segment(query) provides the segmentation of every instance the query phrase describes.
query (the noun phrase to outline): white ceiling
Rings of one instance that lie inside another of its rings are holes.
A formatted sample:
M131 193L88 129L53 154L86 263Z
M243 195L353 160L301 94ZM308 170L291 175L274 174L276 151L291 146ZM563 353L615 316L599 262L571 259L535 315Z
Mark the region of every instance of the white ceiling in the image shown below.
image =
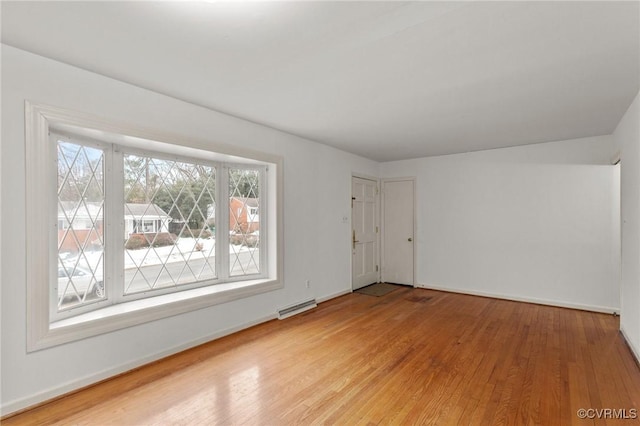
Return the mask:
M260 123L380 161L463 152L611 133L640 88L640 3L636 2L143 2L1 2L3 43L232 115Z

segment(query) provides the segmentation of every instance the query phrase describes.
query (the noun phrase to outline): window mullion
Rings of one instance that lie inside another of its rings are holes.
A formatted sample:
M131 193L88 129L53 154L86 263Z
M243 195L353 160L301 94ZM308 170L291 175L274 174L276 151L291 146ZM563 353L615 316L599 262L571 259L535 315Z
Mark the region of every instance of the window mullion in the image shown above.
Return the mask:
M228 279L230 274L229 267L229 181L229 167L225 164L221 164L216 175L217 200L220 200L216 204L216 269L218 272L218 278L223 281Z
M267 185L268 167L261 167L259 175L259 192L258 199L259 229L260 231L258 248L259 252L260 273L263 277L267 274L268 268L267 250L268 244L267 239L269 233L264 231L268 229L268 208L267 201L268 197L265 196Z
M107 174L106 193L108 217L106 242L105 257L108 273L106 281L108 300L113 304L119 303L123 300L124 288L124 234L125 230L124 217L124 176L123 153L116 144L109 152L107 167Z
M56 319L58 314L58 292L56 291L58 284L53 284L57 281L58 257L58 198L57 194L58 174L58 162L57 145L58 135L49 132L48 146L42 147L42 151L47 153L50 157L49 159L54 165L51 169L48 189L48 202L51 207L51 220L55 220L55 225L51 231L50 235L51 241L48 262L48 271L49 282L47 288L47 292L49 303L49 321Z

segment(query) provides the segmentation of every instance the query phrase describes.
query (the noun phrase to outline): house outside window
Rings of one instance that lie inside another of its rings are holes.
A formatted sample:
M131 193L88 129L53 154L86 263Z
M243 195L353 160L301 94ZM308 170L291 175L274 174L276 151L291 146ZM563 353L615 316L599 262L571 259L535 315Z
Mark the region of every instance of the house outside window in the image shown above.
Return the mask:
M131 234L140 233L146 233L169 232L169 225L172 219L165 211L156 204L144 203L126 203L124 211L125 227L125 238L128 238Z

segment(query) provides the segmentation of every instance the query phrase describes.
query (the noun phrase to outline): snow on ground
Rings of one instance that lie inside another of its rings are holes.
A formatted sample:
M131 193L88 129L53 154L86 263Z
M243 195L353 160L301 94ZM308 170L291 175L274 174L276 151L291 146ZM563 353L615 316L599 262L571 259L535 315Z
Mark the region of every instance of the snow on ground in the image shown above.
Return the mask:
M215 239L179 238L176 244L168 246L147 249L125 250L125 269L146 265L154 265L181 261L185 259L194 258L210 257L214 256Z
M215 239L179 238L174 245L152 248L146 248L134 250L125 250L125 269L135 268L141 266L156 265L166 263L178 262L184 259L196 259L206 257L214 257L215 253ZM86 251L79 262L79 266L96 271L101 270L102 256L102 251ZM248 247L239 245L229 245L229 254L236 254L253 250ZM78 256L71 256L64 258L65 264L74 265ZM257 247L252 251L258 252Z

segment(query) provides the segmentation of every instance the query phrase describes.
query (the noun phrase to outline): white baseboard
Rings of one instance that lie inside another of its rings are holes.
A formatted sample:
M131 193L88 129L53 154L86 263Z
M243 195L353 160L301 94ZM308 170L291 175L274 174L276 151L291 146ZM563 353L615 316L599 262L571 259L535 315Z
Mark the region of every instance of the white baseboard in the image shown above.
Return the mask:
M348 289L344 290L341 290L341 291L317 298L316 299L317 303L321 303L347 294L352 293L352 289Z
M632 340L630 340L628 335L625 331L623 327L621 325L620 330L620 331L623 336L633 355L636 359L636 360L640 365L640 348L638 348Z
M559 307L582 310L594 312L613 314L620 315L620 309L615 307L600 306L594 305L588 305L552 300L518 296L505 294L463 289L452 288L448 287L441 287L430 285L424 285L420 284L416 287L434 290L472 295L522 302Z
M142 358L119 365L60 385L37 393L28 397L19 399L5 403L0 408L0 412L2 416L6 416L66 394L83 388L134 369L169 356L197 346L226 336L276 318L276 313L232 327L211 334L173 347Z

